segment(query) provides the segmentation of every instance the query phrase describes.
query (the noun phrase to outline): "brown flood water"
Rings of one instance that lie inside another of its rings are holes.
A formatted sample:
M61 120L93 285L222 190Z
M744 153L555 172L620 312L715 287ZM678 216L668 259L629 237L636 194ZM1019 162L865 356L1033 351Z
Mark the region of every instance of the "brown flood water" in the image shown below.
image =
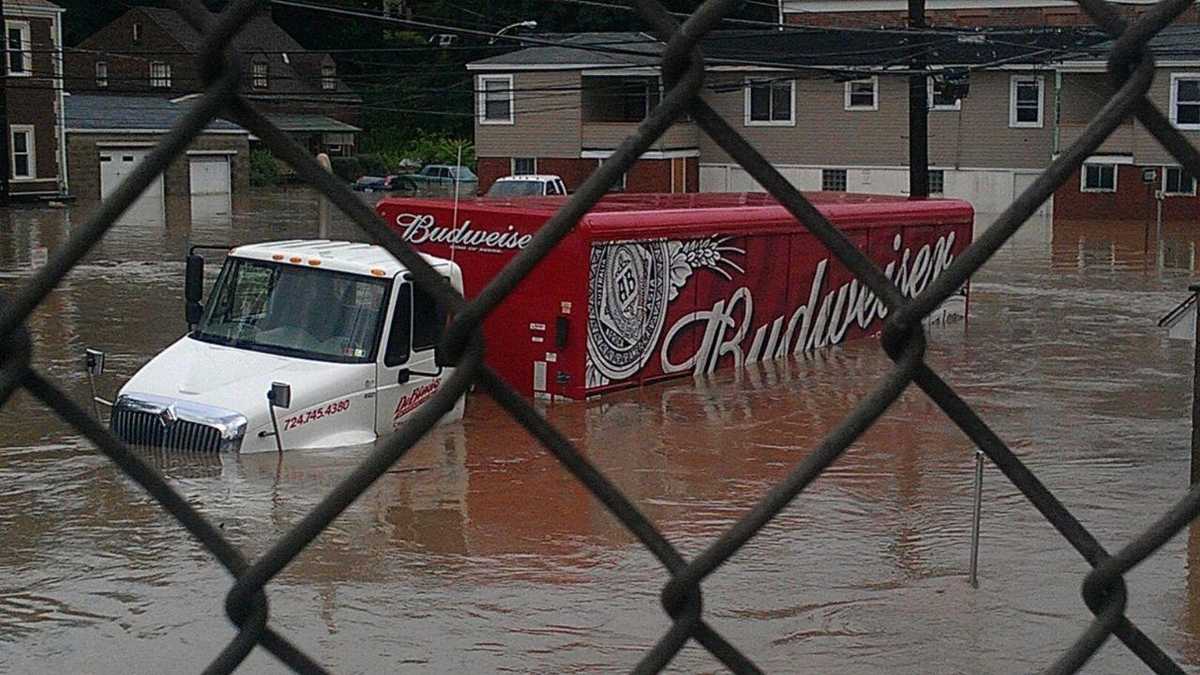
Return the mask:
M628 670L669 625L657 601L665 571L561 467L484 396L470 396L465 421L437 429L269 585L272 624L336 672L587 672ZM967 585L973 465L972 445L920 392L912 391L792 506L704 584L706 617L770 673L1001 673L1034 671L1050 664L1092 618L1078 594L1087 566L993 466L986 468L979 590ZM1187 482L1192 346L1168 339L1154 322L1187 294L1200 233L1195 225L1168 224L1161 244L1146 223L1033 223L974 279L970 325L939 329L928 358L1107 547L1118 549L1183 494ZM0 416L0 672L154 673L199 670L234 633L222 610L229 575L167 515L66 425L21 393ZM596 402L547 406L546 412L690 557L739 517L869 391L890 365L875 341L861 341L807 358L617 393ZM81 401L88 395L79 357L87 345L109 352L104 394L182 333L182 254L186 241L247 241L315 234L316 199L310 191L256 193L236 204L232 223L208 222L172 206L167 223L121 223L47 300L32 321L36 364ZM360 449L240 457L151 456L180 492L254 557L312 507L364 453ZM1188 668L1200 667L1200 528L1193 528L1128 575L1131 619ZM14 209L0 213L0 290L11 293L95 206L79 203L68 210ZM1101 674L1144 670L1123 646L1111 639L1084 670ZM671 665L679 672L720 671L714 659L692 644ZM273 658L258 649L246 663L246 672L281 672ZM358 235L340 220L333 234Z

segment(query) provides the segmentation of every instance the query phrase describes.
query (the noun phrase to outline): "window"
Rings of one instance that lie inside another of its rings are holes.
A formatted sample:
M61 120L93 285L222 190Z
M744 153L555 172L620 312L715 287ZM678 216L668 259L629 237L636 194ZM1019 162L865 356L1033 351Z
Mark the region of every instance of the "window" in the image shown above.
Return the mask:
M95 66L96 86L99 88L104 88L108 87L108 63L103 61L98 61Z
M499 76L481 76L479 80L479 124L514 124L513 97L513 79L511 75L501 75Z
M583 122L639 122L646 118L654 107L659 103L661 86L658 77L637 77L583 76L581 90L582 116Z
M1188 129L1200 129L1200 74L1173 74L1171 78L1171 97L1170 116L1172 123L1181 128Z
M1166 167L1164 173L1164 195L1181 195L1192 196L1196 195L1196 180L1184 169L1180 167Z
M537 163L536 158L513 158L512 161L511 171L512 175L532 175L537 173Z
M256 62L252 64L252 83L254 88L261 89L266 89L269 85L269 70L268 63L264 62Z
M932 111L955 111L961 109L961 100L954 95L951 84L942 78L928 78L928 108Z
M152 62L150 65L150 85L154 88L167 88L171 87L171 65L163 62Z
M336 65L332 63L326 63L322 64L321 73L321 86L323 90L329 91L336 90L337 85L336 72Z
M944 170L930 170L928 173L928 188L930 194L944 194L945 177Z
M848 183L847 178L847 170L843 169L824 169L822 172L822 191L846 192Z
M1010 97L1010 127L1018 128L1022 127L1039 128L1043 127L1042 112L1044 102L1043 85L1043 77L1013 76L1011 80Z
M408 362L411 349L412 335L412 286L408 283L403 283L400 288L396 300L394 313L384 360L386 367L394 367Z
M447 321L445 312L430 294L414 285L413 290L412 351L423 351L435 348L440 340Z
M877 92L878 88L878 77L872 77L867 79L850 81L845 83L845 100L844 104L845 110L878 110Z
M132 40L134 44L140 43L142 34L142 27L140 23L134 23L132 27Z
M34 127L29 125L11 125L11 175L14 180L27 179L32 179L36 178Z
M9 75L22 76L28 76L32 74L32 49L30 34L30 26L28 22L20 21L6 21L7 65Z
M745 104L745 125L750 126L787 126L794 125L794 82L790 80L748 80L746 85Z
M1083 169L1081 191L1086 192L1116 192L1116 180L1117 166L1113 164L1085 164Z

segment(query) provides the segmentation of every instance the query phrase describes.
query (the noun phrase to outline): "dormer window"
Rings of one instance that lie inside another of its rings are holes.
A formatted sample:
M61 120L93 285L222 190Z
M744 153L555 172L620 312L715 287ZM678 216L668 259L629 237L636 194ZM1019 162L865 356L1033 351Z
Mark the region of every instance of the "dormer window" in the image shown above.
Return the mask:
M323 90L335 90L337 86L336 73L336 67L334 63L328 62L322 65L321 72L321 85Z
M269 85L269 72L268 63L264 61L261 61L252 63L252 81L254 89L266 89Z
M141 42L142 32L142 28L141 24L135 22L132 27L132 41L134 44L138 44Z

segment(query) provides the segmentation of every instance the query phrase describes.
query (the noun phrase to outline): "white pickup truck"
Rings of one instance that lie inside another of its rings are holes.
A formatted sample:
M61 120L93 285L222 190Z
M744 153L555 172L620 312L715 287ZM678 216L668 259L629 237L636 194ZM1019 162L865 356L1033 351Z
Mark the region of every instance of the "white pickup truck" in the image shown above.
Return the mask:
M239 451L243 453L363 444L392 432L439 388L449 373L434 353L447 319L434 300L411 282L406 269L383 248L367 244L319 240L292 240L240 246L230 251L205 307L202 303L203 259L193 253L188 258L185 295L190 332L149 361L121 389L113 405L110 425L115 435L129 443L192 451ZM462 270L451 261L425 256L455 289L462 290ZM462 417L464 402L461 398L442 422Z
M567 191L561 178L555 175L530 174L532 175L515 175L498 178L489 189L485 196L490 197L551 196L558 195L566 195Z

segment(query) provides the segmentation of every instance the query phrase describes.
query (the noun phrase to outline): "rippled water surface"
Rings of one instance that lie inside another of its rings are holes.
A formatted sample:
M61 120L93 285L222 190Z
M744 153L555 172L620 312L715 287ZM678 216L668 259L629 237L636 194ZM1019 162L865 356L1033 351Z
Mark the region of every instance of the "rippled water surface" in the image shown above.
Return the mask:
M471 395L463 423L439 427L269 585L271 624L337 672L595 672L628 670L669 626L657 600L665 571L596 501L485 396ZM704 609L712 625L769 671L816 673L1010 673L1045 668L1078 636L1092 618L1078 594L1087 566L992 465L986 468L979 590L967 585L974 458L970 442L918 392L912 391L756 539L705 582ZM1142 223L1031 223L974 279L969 324L936 331L928 359L1111 551L1126 543L1184 493L1189 465L1192 346L1168 339L1154 322L1187 294L1200 230L1170 223L1162 236ZM67 425L20 393L0 416L0 671L117 673L198 671L234 634L221 608L231 578L177 524ZM890 364L875 341L862 341L800 361L774 363L701 381L688 379L545 409L547 416L619 485L687 556L697 554L788 472L880 379ZM131 219L117 227L44 303L30 324L37 366L82 402L88 395L79 357L87 345L109 352L105 394L183 332L182 255L187 242L248 241L315 234L316 197L305 189L253 194L235 205L234 222L215 223L172 205L165 224ZM366 452L358 449L240 457L147 456L183 494L251 557L259 554L309 510ZM1200 529L1186 531L1128 576L1130 618L1187 668L1200 666ZM95 207L79 203L61 210L16 208L0 214L0 289L12 293ZM1084 671L1134 673L1142 667L1121 644L1111 639ZM685 672L720 670L719 663L693 644L671 666ZM259 649L247 661L246 672L279 672L283 668ZM354 236L354 229L337 219L331 232Z

